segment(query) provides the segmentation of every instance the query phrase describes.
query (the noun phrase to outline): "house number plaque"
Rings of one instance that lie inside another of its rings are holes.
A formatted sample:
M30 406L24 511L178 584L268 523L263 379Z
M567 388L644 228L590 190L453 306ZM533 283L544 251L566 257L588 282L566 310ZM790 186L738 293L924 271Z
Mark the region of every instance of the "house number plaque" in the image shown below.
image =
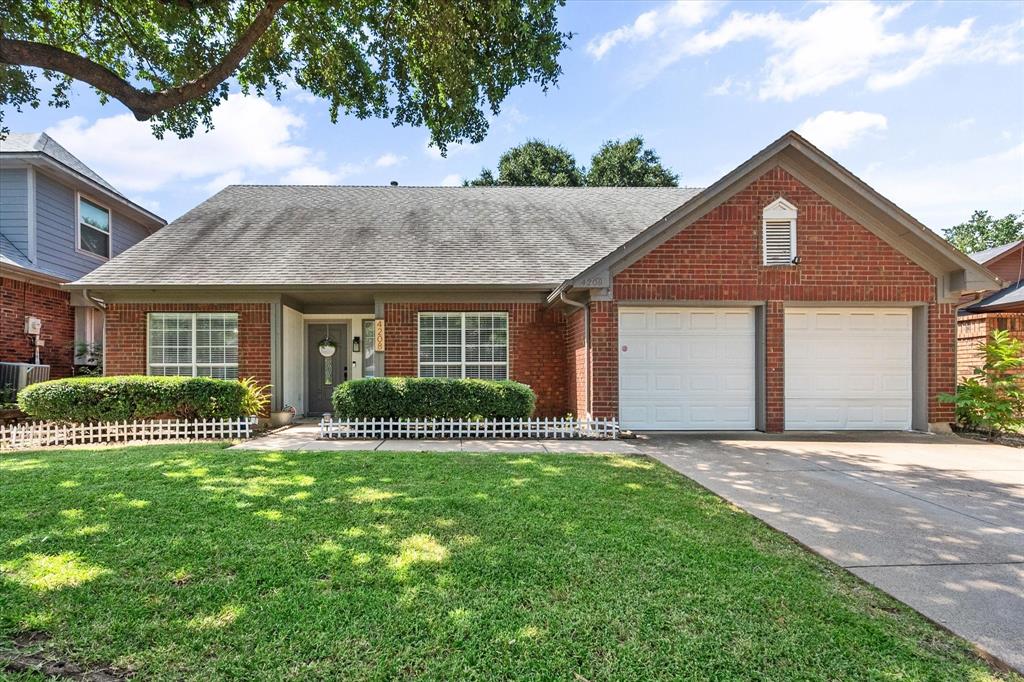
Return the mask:
M374 352L385 352L385 321L381 319L374 320Z

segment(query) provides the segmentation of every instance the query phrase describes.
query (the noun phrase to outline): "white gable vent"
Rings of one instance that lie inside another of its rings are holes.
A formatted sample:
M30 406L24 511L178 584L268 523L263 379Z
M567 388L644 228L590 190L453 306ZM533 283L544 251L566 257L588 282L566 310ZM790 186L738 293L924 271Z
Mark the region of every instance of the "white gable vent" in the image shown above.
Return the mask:
M765 265L793 265L797 257L796 250L796 234L797 208L784 199L780 198L764 208L763 213L763 255Z

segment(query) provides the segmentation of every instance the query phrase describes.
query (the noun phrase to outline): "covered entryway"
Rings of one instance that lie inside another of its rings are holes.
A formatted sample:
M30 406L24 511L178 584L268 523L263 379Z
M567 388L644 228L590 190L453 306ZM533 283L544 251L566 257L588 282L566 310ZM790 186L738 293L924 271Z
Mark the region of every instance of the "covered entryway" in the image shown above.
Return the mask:
M785 314L785 426L787 430L830 430L835 429L910 430L912 421L912 310L908 308L816 308L788 307Z
M755 428L755 316L753 308L673 307L620 307L619 312L619 407L621 424L626 428L644 430L750 430Z

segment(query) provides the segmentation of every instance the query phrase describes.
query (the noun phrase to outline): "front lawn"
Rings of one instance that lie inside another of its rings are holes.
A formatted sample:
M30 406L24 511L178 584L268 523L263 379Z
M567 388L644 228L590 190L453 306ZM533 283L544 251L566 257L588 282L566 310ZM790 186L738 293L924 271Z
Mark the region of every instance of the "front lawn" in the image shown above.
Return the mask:
M624 679L985 680L997 677L956 638L666 468L639 458L590 456L392 453L271 453L228 451L216 446L151 446L111 450L26 453L0 456L0 659L29 633L45 633L44 654L89 667L111 666L144 679L470 679L603 680Z

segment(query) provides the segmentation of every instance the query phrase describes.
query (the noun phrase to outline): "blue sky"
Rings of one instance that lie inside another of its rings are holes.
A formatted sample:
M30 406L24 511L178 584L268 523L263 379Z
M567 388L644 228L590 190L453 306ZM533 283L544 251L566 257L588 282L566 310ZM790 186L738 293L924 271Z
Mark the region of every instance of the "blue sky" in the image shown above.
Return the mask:
M512 92L483 143L452 148L446 159L427 146L427 131L346 117L331 125L326 105L294 89L280 100L233 97L215 114L215 129L189 140L156 140L116 102L101 106L85 86L77 86L70 110L44 108L8 114L8 125L17 132L44 130L135 200L171 220L229 183L385 184L394 179L405 185L456 184L495 164L500 152L533 136L565 146L585 165L603 140L641 134L688 186L706 186L789 129L795 129L936 231L967 218L973 209L988 209L1000 215L1024 209L1024 3L917 2L904 3L578 2L560 9L561 28L576 34L560 61L565 71L557 87L545 94L530 85Z

